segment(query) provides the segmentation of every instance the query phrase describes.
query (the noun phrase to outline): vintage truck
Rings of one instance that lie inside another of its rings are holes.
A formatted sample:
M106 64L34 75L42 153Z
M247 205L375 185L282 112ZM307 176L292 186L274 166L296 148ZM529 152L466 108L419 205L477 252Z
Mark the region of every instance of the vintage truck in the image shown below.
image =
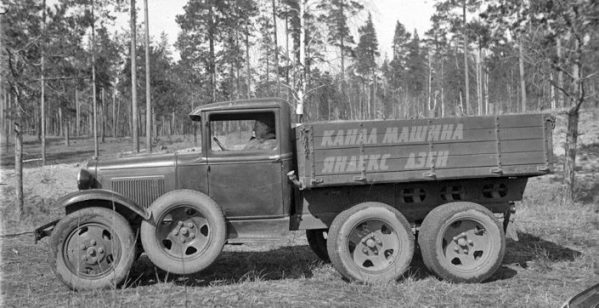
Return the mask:
M109 287L123 282L142 249L157 267L174 274L191 274L206 268L220 255L224 245L280 237L292 231L305 230L309 245L320 258L331 263L344 278L363 282L391 281L398 279L410 265L415 249L419 247L425 266L440 278L457 282L480 282L490 277L500 266L505 252L505 229L514 210L514 201L521 200L528 178L551 173L553 117L543 114L523 114L477 117L403 120L335 121L292 124L289 103L278 99L259 99L209 104L199 107L190 114L191 120L201 122L201 151L141 156L111 160L90 160L77 177L79 191L67 195L56 202L65 208L66 216L36 229L36 241L50 234L50 263L58 278L73 290ZM257 122L270 123L270 146L247 148L247 142L256 142Z

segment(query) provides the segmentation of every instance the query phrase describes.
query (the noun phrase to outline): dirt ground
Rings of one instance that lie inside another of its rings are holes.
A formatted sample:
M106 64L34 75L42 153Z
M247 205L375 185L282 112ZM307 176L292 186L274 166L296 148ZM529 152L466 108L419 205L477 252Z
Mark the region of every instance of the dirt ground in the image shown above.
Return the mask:
M416 256L407 274L397 283L370 285L344 282L330 264L323 263L310 251L303 233L292 233L278 241L238 246L227 245L215 263L203 272L188 276L173 276L155 268L144 255L136 263L125 286L109 290L82 292L71 292L55 278L47 263L47 239L35 245L31 234L2 238L0 269L1 307L43 306L184 306L402 306L411 307L434 306L509 306L556 307L569 297L599 281L599 109L582 113L577 196L576 204L560 205L560 173L531 179L522 201L517 203L516 225L520 241L508 240L507 252L501 268L489 281L477 284L454 284L439 280L426 270L420 258ZM27 163L25 171L26 218L22 221L14 220L14 173L11 169L10 153L2 153L2 167L0 181L1 235L32 231L34 227L63 215L63 210L53 204L56 199L76 189L75 177L84 160L93 154L93 144L87 139L76 139L77 143L67 149L58 145L63 140L52 140L48 156L57 164L39 167L37 162ZM130 151L130 139L109 139L103 147L102 157L119 156L119 152ZM175 137L170 140L161 140L163 152L194 145L190 137ZM554 143L557 155L564 130L563 116L558 116ZM36 154L36 144L30 139L25 148L33 158Z

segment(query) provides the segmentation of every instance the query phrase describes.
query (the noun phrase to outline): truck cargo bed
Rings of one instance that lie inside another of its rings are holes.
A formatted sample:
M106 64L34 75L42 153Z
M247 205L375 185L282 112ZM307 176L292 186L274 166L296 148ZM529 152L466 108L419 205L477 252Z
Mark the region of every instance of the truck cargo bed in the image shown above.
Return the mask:
M552 131L555 120L548 114L516 114L496 116L409 120L346 121L305 123L295 128L299 179L305 188L346 185L453 179L521 176L525 177L541 175L551 172L552 154Z

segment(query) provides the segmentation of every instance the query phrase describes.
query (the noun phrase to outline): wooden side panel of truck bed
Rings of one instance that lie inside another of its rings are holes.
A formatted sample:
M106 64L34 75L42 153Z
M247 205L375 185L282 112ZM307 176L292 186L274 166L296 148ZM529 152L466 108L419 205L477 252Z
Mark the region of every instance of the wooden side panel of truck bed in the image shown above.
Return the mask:
M549 173L553 159L551 139L554 120L549 114L521 114L481 117L405 120L349 121L304 123L296 128L296 143L299 177L306 188L331 186L473 178L524 176L534 176Z

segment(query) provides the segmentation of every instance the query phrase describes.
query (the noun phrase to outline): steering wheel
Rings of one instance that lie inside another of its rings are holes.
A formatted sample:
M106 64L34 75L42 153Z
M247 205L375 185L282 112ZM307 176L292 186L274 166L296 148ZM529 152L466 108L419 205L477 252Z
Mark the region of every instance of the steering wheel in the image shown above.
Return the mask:
M220 148L223 151L227 151L227 150L216 136L213 136L213 139Z

